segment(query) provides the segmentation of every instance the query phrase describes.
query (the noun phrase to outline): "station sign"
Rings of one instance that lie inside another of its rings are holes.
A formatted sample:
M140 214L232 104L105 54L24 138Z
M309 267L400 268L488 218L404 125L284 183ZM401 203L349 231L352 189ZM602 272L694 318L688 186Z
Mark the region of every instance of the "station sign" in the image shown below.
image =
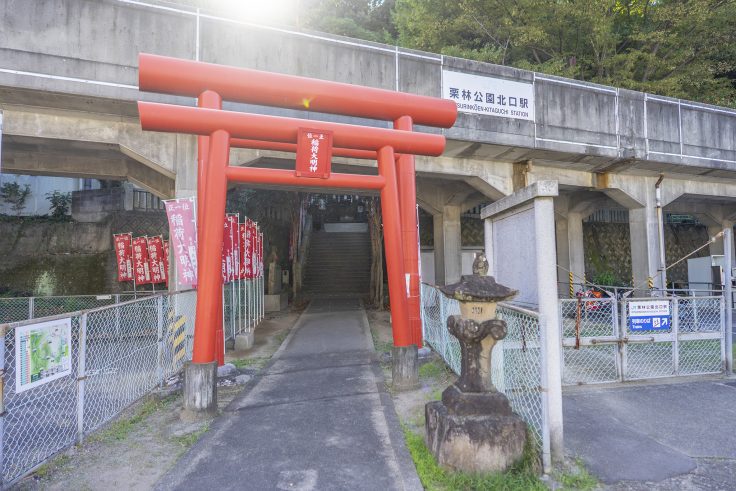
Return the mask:
M332 144L332 132L311 129L299 128L297 141L296 164L296 176L300 177L319 178L328 179L331 172Z
M671 321L670 300L648 300L646 301L634 301L628 302L629 328L632 331L642 331L671 330Z
M534 87L532 83L520 82L497 78L447 70L443 70L442 89L442 98L456 102L458 112L526 120L534 122L535 118Z

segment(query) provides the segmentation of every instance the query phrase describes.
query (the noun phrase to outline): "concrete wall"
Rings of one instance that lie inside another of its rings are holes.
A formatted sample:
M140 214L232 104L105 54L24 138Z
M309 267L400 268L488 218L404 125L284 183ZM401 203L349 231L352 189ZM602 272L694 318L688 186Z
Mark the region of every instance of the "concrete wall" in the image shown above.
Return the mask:
M603 166L631 157L642 161L647 169L657 171L663 163L698 175L706 167L714 178L736 169L736 115L735 111L492 65L333 36L250 25L236 21L226 12L199 12L189 6L173 7L153 1L130 3L114 0L9 0L0 5L0 85L5 101L89 110L85 98L107 99L94 110L135 117L135 99L163 99L136 91L137 53L146 52L300 75L436 96L440 96L442 68L533 84L536 101L536 122L461 113L456 126L446 133L450 139L490 145L470 150L475 156L513 161L523 158L546 158L559 161L577 160ZM259 110L263 112L297 114L304 112ZM39 98L34 92L46 94Z
M44 284L44 292L58 295L91 294L125 291L132 289L131 283L117 283L116 266L112 242L112 233L131 232L136 236L161 234L168 237L168 228L164 213L138 212L126 212L113 215L98 223L82 223L71 221L60 222L42 218L0 218L0 274L0 293L9 291L15 294L34 294Z
M622 282L627 283L631 281L631 262L629 225L613 223L584 223L583 228L585 255L585 268L587 279L593 281L597 273L610 272ZM665 244L667 263L671 264L703 245L709 240L707 229L704 225L674 224L667 224L665 228ZM682 283L687 282L687 262L684 261L668 270L667 280ZM709 249L705 248L691 257L703 257L710 254Z

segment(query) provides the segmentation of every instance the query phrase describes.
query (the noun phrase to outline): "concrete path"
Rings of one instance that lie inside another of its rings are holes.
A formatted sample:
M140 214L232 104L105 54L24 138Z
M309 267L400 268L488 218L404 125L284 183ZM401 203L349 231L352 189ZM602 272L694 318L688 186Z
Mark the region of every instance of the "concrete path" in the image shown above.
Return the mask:
M590 472L610 489L647 490L691 489L696 490L736 490L736 381L723 379L693 382L651 385L635 385L613 388L588 388L571 391L564 396L564 425L566 450L569 456L581 458Z
M315 299L310 305L271 362L242 394L232 402L210 429L157 485L157 489L326 490L422 490L421 485L403 439L391 398L385 389L382 373L376 362L367 319L357 299Z

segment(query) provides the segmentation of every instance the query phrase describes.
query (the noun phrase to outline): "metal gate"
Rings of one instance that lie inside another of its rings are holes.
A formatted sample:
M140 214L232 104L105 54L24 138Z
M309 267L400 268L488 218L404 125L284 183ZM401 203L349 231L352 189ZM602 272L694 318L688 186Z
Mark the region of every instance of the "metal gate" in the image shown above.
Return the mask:
M679 297L626 299L619 301L609 298L560 299L560 321L562 332L562 373L564 385L591 384L723 372L725 365L725 302L722 296L703 297ZM654 301L668 303L671 320L667 326L658 326L656 330L633 330L629 312L631 303L649 302Z

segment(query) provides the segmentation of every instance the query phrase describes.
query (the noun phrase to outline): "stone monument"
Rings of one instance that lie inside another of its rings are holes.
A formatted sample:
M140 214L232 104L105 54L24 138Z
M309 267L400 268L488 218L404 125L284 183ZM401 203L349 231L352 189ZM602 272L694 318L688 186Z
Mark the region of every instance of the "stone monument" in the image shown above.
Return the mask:
M507 332L507 327L504 321L495 318L497 302L513 297L517 292L497 283L493 277L478 275L483 269L482 258L476 258L475 275L463 275L460 282L439 288L445 295L460 301L461 315L448 317L447 324L449 332L459 340L461 348L461 377L443 392L441 401L430 402L425 406L427 440L428 446L440 465L449 469L474 473L501 472L506 470L522 457L527 435L526 424L519 416L512 412L508 399L490 384L490 377L484 377L482 373L490 371L490 352L495 342L504 338ZM487 358L480 355L482 351L487 352Z

